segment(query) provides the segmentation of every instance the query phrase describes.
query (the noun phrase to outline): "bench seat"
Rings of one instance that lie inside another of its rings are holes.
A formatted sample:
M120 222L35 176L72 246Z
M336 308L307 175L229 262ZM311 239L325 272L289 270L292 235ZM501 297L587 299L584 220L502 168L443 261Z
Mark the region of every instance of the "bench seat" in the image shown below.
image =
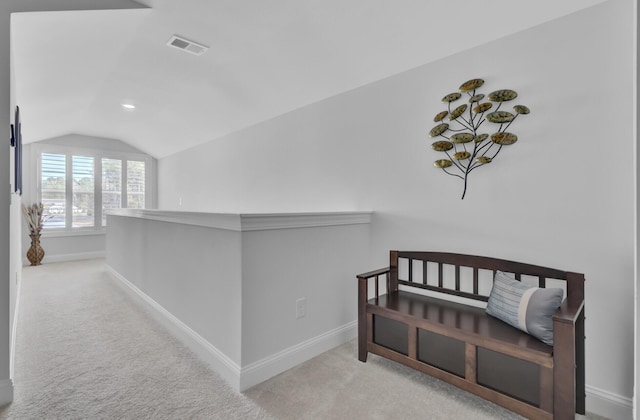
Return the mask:
M552 357L553 347L543 343L535 338L489 315L481 308L417 294L405 291L398 291L380 296L377 300L373 297L368 303L372 305L372 313L379 313L388 318L401 320L405 315L414 318L414 322L420 327L463 341L486 347L509 347L516 353L522 355L527 360L535 357L536 361ZM488 342L494 342L494 346Z

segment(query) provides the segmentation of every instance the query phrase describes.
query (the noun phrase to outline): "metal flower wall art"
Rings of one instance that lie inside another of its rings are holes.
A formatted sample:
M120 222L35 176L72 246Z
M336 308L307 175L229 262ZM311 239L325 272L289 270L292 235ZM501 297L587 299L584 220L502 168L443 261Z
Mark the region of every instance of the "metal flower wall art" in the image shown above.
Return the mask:
M446 154L446 158L437 159L434 163L435 167L441 169L449 175L460 178L465 183L461 199L465 197L469 175L472 171L493 161L504 146L512 145L518 140L517 136L511 132L507 131L518 116L529 114L529 108L523 105L514 105L511 112L501 109L505 103L512 101L518 96L516 91L508 89L497 90L490 93L486 96L477 90L485 84L483 79L472 79L462 84L459 88L459 92L450 93L441 100L448 108L434 116L434 122L439 123L429 133L430 138L443 138L432 143L432 147L435 151ZM455 106L461 98L469 99L466 103Z

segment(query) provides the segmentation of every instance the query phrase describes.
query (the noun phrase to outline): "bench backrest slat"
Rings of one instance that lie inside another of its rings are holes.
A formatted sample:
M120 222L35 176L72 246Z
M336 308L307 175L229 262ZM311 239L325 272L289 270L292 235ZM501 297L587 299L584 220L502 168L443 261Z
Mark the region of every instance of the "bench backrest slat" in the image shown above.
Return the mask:
M474 295L478 295L479 291L479 284L478 269L477 267L473 267L473 293Z
M517 280L522 281L522 276L530 276L537 279L538 287L546 287L547 279L567 280L568 272L535 265L488 257L438 252L390 251L390 284L391 290L397 290L399 284L458 296L486 302L489 296L480 294L480 270L492 271L492 282L497 270L513 274ZM463 291L461 276L461 267L472 271L471 285ZM399 261L406 261L408 270L406 278L399 279ZM428 276L436 272L429 273L429 263L437 263L437 282ZM419 280L414 277L415 262L422 263L422 277L418 271ZM455 270L445 283L445 268ZM453 282L453 286L446 287Z
M546 287L546 278L542 277L544 276L539 276L539 286L537 287L542 287L540 288Z

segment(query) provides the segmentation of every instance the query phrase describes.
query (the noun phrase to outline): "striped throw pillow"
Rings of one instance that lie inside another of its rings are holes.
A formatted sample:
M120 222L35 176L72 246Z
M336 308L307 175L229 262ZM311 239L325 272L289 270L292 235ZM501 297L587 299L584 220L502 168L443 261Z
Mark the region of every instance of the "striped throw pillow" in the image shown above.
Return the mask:
M490 294L486 311L490 315L495 317L535 337L548 345L553 345L553 323L552 316L561 304L563 296L563 290L558 288L541 288L528 286L498 270L495 276L492 290Z

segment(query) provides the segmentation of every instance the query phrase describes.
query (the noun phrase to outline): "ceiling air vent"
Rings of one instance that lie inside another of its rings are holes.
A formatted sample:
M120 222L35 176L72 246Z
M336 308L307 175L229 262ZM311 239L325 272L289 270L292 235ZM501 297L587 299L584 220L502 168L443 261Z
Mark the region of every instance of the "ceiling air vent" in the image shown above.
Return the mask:
M176 48L195 55L202 55L208 48L208 47L175 35L170 38L170 39L167 43L168 46Z

